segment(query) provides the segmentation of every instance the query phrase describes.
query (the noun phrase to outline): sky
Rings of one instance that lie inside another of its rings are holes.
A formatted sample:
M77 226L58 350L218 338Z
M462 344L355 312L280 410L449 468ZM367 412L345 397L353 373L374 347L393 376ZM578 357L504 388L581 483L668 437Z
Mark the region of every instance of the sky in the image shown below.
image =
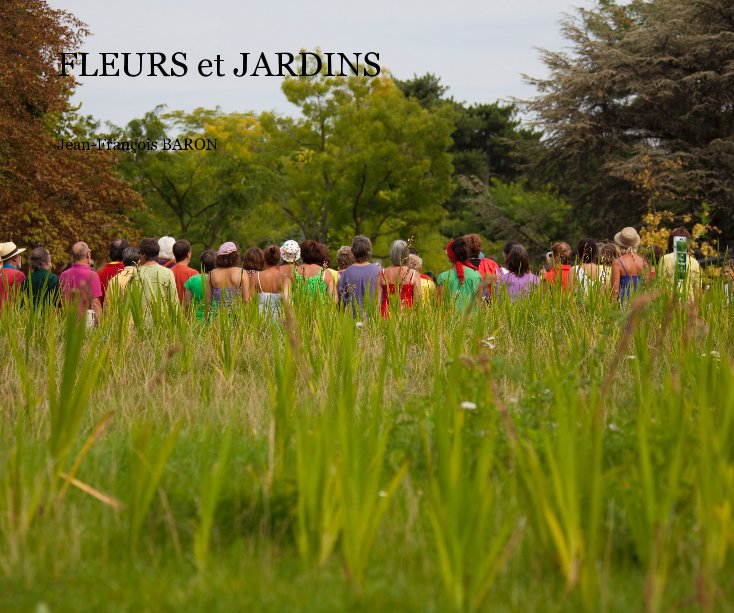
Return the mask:
M227 0L49 0L53 7L67 10L87 24L92 33L78 52L186 52L189 74L182 78L142 77L82 77L73 101L82 103L81 112L120 126L163 103L170 109L221 108L224 112L267 111L295 115L297 111L280 91L281 77L235 77L230 74L241 52L266 53L270 59L279 51L297 52L303 48L346 53L375 51L380 54L380 64L401 80L430 72L440 76L453 98L470 103L531 97L535 90L524 82L522 75L546 76L537 48L560 49L565 46L558 24L565 13L573 13L576 6L588 6L591 0L455 0L374 0L370 2L337 1L303 2ZM196 74L195 65L200 59L212 57L222 55L229 75L221 78L204 78Z

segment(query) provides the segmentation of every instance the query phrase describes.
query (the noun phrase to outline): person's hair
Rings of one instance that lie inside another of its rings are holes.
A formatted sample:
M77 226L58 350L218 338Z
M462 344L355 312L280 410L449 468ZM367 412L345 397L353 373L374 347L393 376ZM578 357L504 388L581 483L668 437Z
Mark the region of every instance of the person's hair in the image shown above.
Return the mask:
M434 273L430 271L427 271L423 274L429 278L435 283L436 281L436 277Z
M356 235L352 242L351 249L356 263L362 263L370 260L372 253L372 245L370 240L368 237L361 235Z
M244 253L242 267L247 270L261 271L264 267L264 255L262 250L257 247L251 247Z
M44 267L50 264L50 253L44 247L36 247L29 253L29 263L32 271L36 271L44 269Z
M203 268L205 273L211 272L216 266L216 260L217 256L215 251L211 249L207 249L201 253L200 258L200 263Z
M216 262L216 268L228 268L235 267L239 266L240 262L240 257L239 252L236 250L230 253L222 255L217 254L215 264Z
M132 266L138 263L140 256L140 252L138 248L134 246L127 246L122 252L120 257L122 262L125 266Z
M523 277L530 271L529 256L527 251L524 246L518 243L512 247L507 257L507 269L513 273L518 277Z
M464 236L456 238L452 242L452 249L454 254L456 258L459 262L464 262L468 260L470 256L469 246Z
M672 230L669 235L667 243L667 252L669 253L673 252L674 248L674 237L684 237L689 243L688 247L690 250L690 242L693 238L687 229L682 227L679 227Z
M278 245L270 245L263 250L264 263L269 266L277 266L280 262L280 249Z
M506 258L509 254L513 246L521 244L518 242L513 240L510 240L506 241L503 247L503 254Z
M191 250L191 245L189 241L185 239L180 239L175 242L172 249L174 257L177 263L182 261L187 258Z
M409 246L408 249L408 254L411 255L419 255L417 249L411 246Z
M116 239L110 242L109 249L109 255L110 261L122 261L122 256L123 252L129 245L128 241L124 239Z
M90 251L90 250L87 244L83 242L78 242L73 245L72 250L72 261L77 262L82 261L87 255Z
M593 239L587 238L581 238L578 243L576 251L579 264L580 263L596 263L598 260L598 249L597 244Z
M390 249L390 261L393 266L400 266L405 264L408 256L408 245L406 241L398 239L393 242Z
M599 256L601 264L606 265L611 265L612 262L620 256L620 252L618 246L612 242L604 244L600 250Z
M314 240L304 240L300 245L302 263L307 264L315 264L321 266L328 264L330 257L329 251L326 245Z
M338 250L336 256L337 265L340 270L344 270L354 263L355 259L350 246L341 246Z
M732 258L728 258L730 259L727 259L724 265L724 270L734 271L734 259Z
M563 241L558 241L552 244L551 250L554 259L559 261L563 264L568 264L571 258L572 253L571 248L569 244Z
M482 250L482 241L480 235L475 233L464 235L467 246L469 253L469 257L478 257Z
M422 268L423 262L421 257L416 254L409 254L407 260L407 268L420 272Z
M157 258L160 252L160 246L156 238L146 237L140 240L139 247L139 254L148 261Z

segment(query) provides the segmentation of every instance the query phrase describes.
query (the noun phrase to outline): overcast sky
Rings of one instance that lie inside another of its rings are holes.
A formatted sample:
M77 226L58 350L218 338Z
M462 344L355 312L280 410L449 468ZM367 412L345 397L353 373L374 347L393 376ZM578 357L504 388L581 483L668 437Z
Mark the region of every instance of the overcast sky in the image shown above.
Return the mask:
M240 52L275 54L278 50L296 52L302 48L336 52L375 51L380 54L380 63L400 79L431 72L439 75L455 99L471 102L487 102L532 96L534 90L523 82L522 73L544 76L545 72L536 48L560 49L565 45L559 33L559 19L577 6L589 6L589 0L459 0L398 0L297 2L236 0L126 0L122 2L95 0L49 0L52 6L70 11L87 24L92 32L81 50L91 52L186 52L190 71L185 78L115 77L91 77L82 79L75 100L82 103L82 112L121 125L162 103L173 109L220 106L224 111L254 111L273 110L290 115L296 112L280 91L281 77L257 77L235 78L231 73ZM194 73L196 60L221 54L231 72L224 78L203 78Z

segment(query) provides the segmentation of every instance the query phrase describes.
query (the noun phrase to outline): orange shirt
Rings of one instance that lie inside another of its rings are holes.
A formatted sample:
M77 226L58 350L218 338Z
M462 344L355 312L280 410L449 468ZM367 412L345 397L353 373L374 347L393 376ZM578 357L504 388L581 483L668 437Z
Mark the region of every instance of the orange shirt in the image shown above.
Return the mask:
M171 268L175 279L177 294L181 303L183 299L185 291L184 284L193 276L199 274L199 272L185 264L179 263Z
M568 287L568 279L572 266L565 264L561 266L561 285L564 290ZM556 267L553 268L545 273L544 280L550 284L555 284L557 280L556 275Z

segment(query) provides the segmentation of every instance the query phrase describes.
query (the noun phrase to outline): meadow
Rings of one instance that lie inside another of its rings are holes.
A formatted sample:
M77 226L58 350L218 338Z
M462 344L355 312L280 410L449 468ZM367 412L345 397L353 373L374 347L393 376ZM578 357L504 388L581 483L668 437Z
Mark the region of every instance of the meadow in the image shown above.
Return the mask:
M696 305L678 301L667 288L653 288L624 309L604 299L542 293L513 304L506 300L462 314L427 304L384 320L376 314L359 323L329 307L295 304L278 322L261 317L250 307L204 324L167 310L114 312L88 333L72 314L9 307L0 318L0 542L0 609L26 611L263 610L722 611L734 609L734 390L732 310L716 283Z

